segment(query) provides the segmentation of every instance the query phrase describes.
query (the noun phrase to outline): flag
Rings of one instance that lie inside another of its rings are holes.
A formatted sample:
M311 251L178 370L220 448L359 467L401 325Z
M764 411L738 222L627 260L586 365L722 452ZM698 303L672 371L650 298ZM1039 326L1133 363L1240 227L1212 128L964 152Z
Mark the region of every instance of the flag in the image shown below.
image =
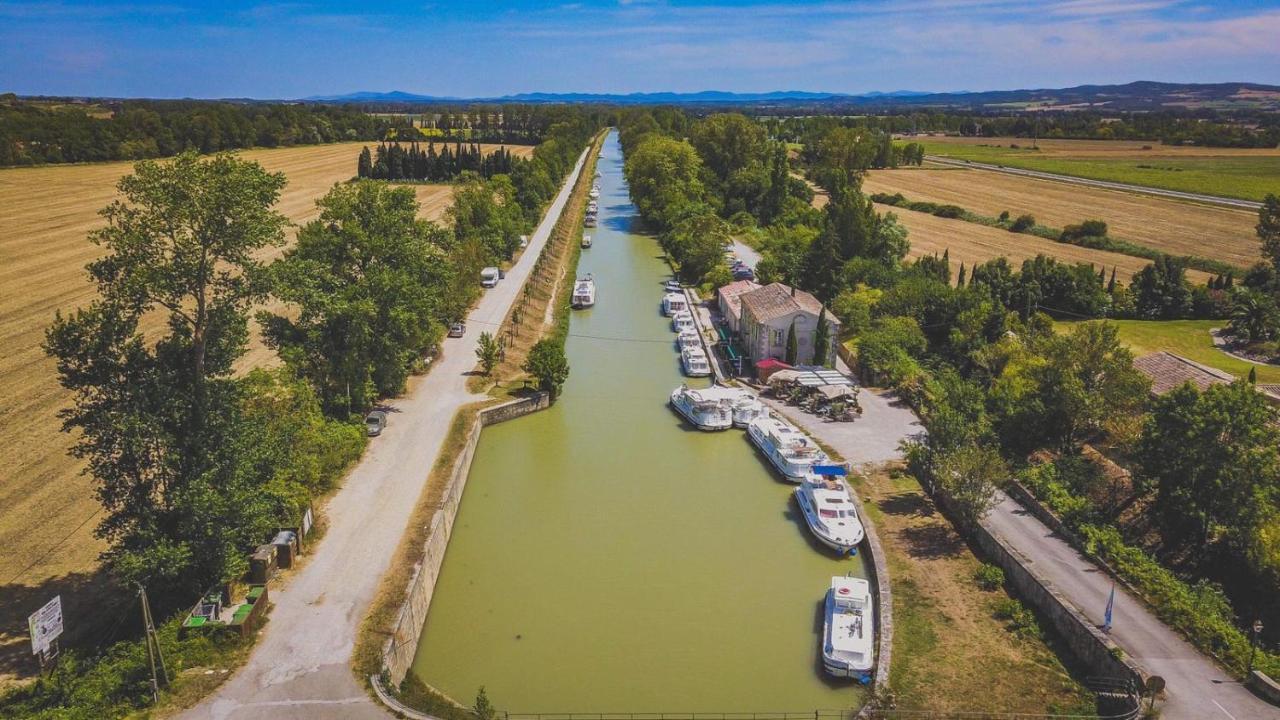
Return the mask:
M1113 583L1106 607L1103 628L1104 632L1109 632L1112 627L1113 614L1115 595L1115 587Z

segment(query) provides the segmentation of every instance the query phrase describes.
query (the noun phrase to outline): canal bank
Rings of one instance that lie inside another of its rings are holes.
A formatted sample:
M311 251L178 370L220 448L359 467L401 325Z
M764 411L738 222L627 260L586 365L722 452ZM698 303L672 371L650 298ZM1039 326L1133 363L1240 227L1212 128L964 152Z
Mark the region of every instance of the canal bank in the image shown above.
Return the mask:
M776 480L740 431L711 434L690 430L665 406L668 393L682 381L672 333L657 308L667 271L655 239L634 232L639 222L622 177L622 158L615 134L608 139L600 163L600 225L591 232L596 242L580 259L579 274L593 273L600 288L596 307L572 315L567 348L572 374L559 401L550 410L484 429L412 670L422 681L466 702L482 684L496 706L520 712L607 711L789 711L857 707L861 696L855 686L826 679L819 666L820 606L832 574L865 574L860 560L833 558L811 539L785 485Z

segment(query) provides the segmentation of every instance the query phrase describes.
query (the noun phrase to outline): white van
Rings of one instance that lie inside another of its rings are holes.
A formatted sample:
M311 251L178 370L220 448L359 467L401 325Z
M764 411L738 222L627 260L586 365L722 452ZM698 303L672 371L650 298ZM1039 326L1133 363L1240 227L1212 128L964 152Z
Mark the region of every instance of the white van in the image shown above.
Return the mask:
M498 267L486 267L482 269L480 274L482 287L489 288L496 287L500 276Z

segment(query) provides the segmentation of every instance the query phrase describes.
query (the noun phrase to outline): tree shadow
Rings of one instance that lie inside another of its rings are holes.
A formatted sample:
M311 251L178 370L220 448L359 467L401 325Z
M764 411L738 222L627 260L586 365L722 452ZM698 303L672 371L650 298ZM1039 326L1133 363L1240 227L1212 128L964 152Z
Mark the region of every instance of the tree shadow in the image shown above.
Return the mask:
M962 554L966 546L962 538L954 532L950 526L945 524L929 524L924 526L908 527L901 530L900 535L906 545L907 553L914 559L933 559L957 557Z
M48 579L34 585L17 583L0 586L0 675L10 675L20 678L33 677L40 672L39 664L31 649L27 618L56 596L61 596L64 632L59 639L59 647L63 650L74 648L92 651L121 638L132 636L141 631L141 614L130 612L136 605L134 595L118 585L105 569L99 568L90 572L79 572Z
M937 513L933 505L923 494L912 492L904 492L888 496L880 500L877 505L881 511L889 515L905 516L932 517Z

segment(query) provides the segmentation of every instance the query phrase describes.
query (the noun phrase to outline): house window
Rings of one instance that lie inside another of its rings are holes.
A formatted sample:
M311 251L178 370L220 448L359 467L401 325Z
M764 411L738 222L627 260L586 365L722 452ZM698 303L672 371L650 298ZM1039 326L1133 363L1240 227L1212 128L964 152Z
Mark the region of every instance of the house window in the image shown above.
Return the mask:
M781 346L784 342L784 336L782 331L778 330L771 330L772 344L776 346Z

